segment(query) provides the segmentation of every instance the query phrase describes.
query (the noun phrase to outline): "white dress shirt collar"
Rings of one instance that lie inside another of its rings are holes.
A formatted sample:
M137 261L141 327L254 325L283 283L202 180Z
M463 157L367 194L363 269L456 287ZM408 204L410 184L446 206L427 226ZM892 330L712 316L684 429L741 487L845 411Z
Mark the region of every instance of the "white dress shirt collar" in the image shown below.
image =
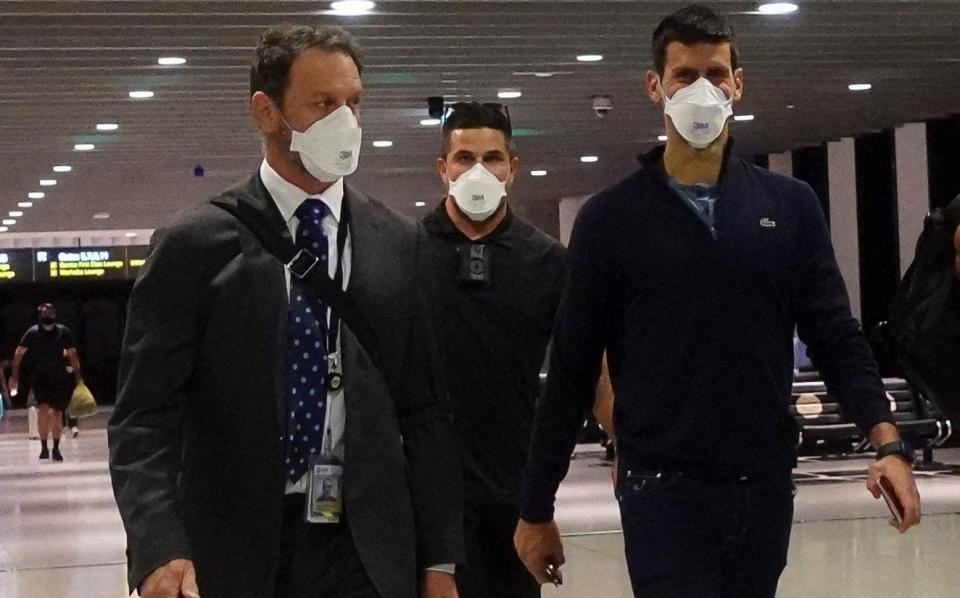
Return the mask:
M318 196L312 195L286 180L273 169L265 158L260 166L260 177L265 187L273 199L285 221L289 223L295 216L296 211L305 199L310 198L320 199L329 209L331 214L337 223L340 222L344 193L344 182L343 178L338 179L334 184Z

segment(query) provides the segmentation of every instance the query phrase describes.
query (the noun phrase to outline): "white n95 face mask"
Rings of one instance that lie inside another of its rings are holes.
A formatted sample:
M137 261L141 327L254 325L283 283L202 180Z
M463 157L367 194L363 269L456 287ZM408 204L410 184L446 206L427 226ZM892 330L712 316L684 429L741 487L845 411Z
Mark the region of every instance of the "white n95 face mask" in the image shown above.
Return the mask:
M304 132L295 131L291 126L291 136L290 150L299 153L304 166L311 175L323 182L334 182L343 177L351 174L357 169L362 137L362 130L351 109L346 106L342 106L325 117L315 122Z
M675 92L672 98L668 97L661 85L661 91L664 101L666 114L670 117L681 136L695 149L704 149L714 142L722 133L728 119L733 113L731 99L727 98L723 90L715 86L707 78L700 78L694 83Z
M454 199L457 206L467 217L476 222L482 222L494 214L500 206L502 200L506 195L506 184L481 164L477 163L474 167L463 173L455 180L449 181L449 193Z

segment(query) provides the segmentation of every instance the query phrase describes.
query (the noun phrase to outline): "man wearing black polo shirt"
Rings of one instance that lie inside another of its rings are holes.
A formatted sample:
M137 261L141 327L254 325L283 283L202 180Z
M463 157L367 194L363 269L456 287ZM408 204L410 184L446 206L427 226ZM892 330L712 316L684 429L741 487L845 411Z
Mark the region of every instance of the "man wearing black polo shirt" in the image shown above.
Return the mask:
M642 169L589 200L576 220L569 251L569 281L559 310L545 396L538 405L516 539L517 550L530 571L544 583L548 564L559 567L565 558L553 514L555 491L567 471L577 429L591 403L601 355L606 348L614 391L619 467L617 486L629 572L635 596L663 598L772 598L785 564L792 522L796 424L789 410L792 376L792 339L795 328L831 392L878 450L866 487L878 499L880 477L888 479L905 509L901 533L920 521L920 501L912 476L912 451L900 443L872 354L853 316L818 200L807 184L765 171L731 155L728 120L743 91L743 72L738 66L734 35L723 19L704 7L689 7L664 20L653 35L654 70L646 76L650 100L664 106L668 143L642 158Z
M511 539L518 520L519 492L539 385L539 376L564 280L564 250L558 242L512 213L505 198L520 165L511 145L511 126L504 108L495 104L459 103L449 109L443 128L442 156L437 161L437 170L448 193L440 206L423 220L431 241L429 250L436 290L434 296L446 376L461 442L465 476L465 536L467 544L467 565L457 568L457 585L461 598L520 598L540 596L539 586L517 557Z
M64 413L68 406L75 386L83 381L73 335L69 328L57 323L57 311L51 303L44 303L37 307L38 324L27 330L19 344L13 360L10 390L13 394L18 390L21 365L25 362L31 373L32 387L39 406L38 422L42 448L39 458L63 462L63 457L59 449ZM48 438L51 434L53 438L52 454L48 446Z

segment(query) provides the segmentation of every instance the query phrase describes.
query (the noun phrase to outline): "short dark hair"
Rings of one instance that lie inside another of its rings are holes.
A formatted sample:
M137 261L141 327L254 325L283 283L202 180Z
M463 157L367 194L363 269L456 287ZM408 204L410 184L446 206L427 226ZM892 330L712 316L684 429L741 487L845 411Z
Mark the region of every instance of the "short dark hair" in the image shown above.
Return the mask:
M442 140L441 155L445 157L449 150L449 144L451 135L454 130L469 129L489 128L501 131L504 135L509 152L513 154L512 133L512 126L506 106L496 103L458 102L446 110L442 128Z
M680 10L663 20L656 29L652 38L652 47L655 71L663 78L665 70L667 48L671 42L678 42L685 45L692 45L700 43L730 43L732 69L736 70L738 66L738 52L735 34L726 19L707 7L700 5L691 5Z
M262 35L254 54L250 76L250 96L261 90L279 105L282 101L288 84L289 74L293 61L308 48L315 48L328 51L339 51L350 57L356 65L358 72L362 73L362 52L354 37L347 31L338 27L285 26L267 30Z

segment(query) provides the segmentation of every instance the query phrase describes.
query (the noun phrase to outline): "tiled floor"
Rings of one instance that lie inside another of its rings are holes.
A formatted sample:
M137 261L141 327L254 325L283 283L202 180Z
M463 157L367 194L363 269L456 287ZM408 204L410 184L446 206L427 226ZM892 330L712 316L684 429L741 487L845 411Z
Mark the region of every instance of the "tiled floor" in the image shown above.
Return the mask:
M869 497L856 473L864 470L868 461L860 459L803 462L789 565L781 581L780 598L957 598L960 588L960 467L942 467L938 473L920 473L925 519L921 527L902 537L888 527L885 506ZM38 443L27 441L22 421L16 415L0 424L0 598L118 598L125 596L124 535L112 496L106 464L106 441L102 417L85 423L80 439L65 439L62 446L66 461L62 464L37 461ZM579 452L558 498L558 522L564 532L568 564L564 568L565 586L544 589L544 598L625 598L631 596L622 554L623 546L608 471L592 448ZM960 465L960 450L938 451L937 460Z

